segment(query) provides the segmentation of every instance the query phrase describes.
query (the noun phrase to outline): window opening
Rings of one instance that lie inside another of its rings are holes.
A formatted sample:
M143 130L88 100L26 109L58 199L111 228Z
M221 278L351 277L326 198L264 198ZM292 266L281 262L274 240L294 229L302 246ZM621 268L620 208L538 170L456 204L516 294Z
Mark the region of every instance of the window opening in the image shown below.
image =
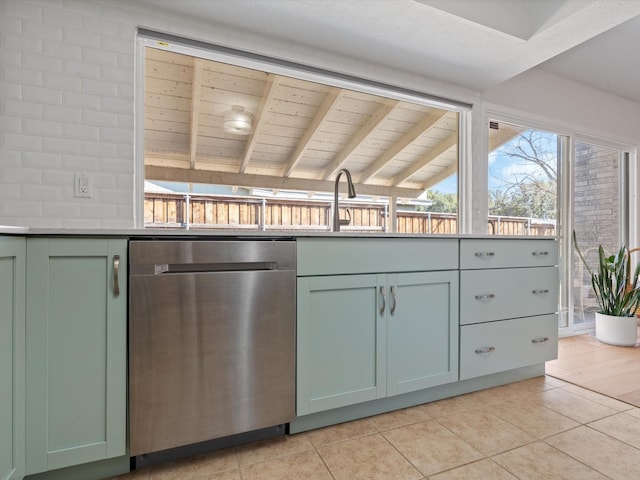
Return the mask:
M166 42L144 41L144 227L179 228L290 230L330 230L334 175L343 167L352 173L358 196L347 200L345 185L339 184L341 218L351 217L350 225L341 230L368 231L397 231L411 233L454 233L458 232L457 182L460 118L464 108L447 107L428 99L366 89L313 81L283 74L281 66L276 74L264 68L252 68L205 58L194 48L191 56L174 50Z
M560 138L557 134L532 128L491 120L489 124L488 195L489 200L487 230L490 235L516 235L553 236L557 235L558 202L558 190L559 142Z

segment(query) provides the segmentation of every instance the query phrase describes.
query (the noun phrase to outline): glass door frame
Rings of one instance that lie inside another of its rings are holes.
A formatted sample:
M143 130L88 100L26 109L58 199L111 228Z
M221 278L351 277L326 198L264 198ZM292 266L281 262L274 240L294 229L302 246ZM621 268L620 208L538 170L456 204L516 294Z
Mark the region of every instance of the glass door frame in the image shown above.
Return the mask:
M569 336L584 333L594 329L594 322L575 323L573 289L573 268L575 260L572 235L574 224L575 148L578 143L589 144L618 151L619 161L618 196L619 214L620 220L618 236L619 244L631 245L635 246L638 240L637 203L638 194L636 189L639 184L637 180L638 170L635 160L636 154L635 150L625 145L579 134L570 135L566 144L562 146L562 154L567 161L562 164L566 169L561 181L562 185L560 203L560 228L559 233L561 290L560 297L560 319L559 336Z
M634 246L640 246L640 165L638 165L638 146L630 139L613 139L616 135L603 135L579 133L574 127L556 121L519 111L514 111L499 105L485 104L480 115L476 117L478 129L482 134L475 137L479 148L473 156L477 160L472 167L474 181L469 185L460 185L470 189L473 204L468 206L473 215L472 224L472 233L484 233L488 211L487 185L488 175L488 139L487 130L490 119L529 127L556 133L561 143L559 150L558 179L558 227L555 235L559 243L559 270L561 290L559 301L559 320L565 321L567 326L559 327L559 336L570 336L584 333L594 328L593 324L588 327L584 325L578 328L573 321L573 302L569 285L572 280L572 273L573 242L571 236L573 228L573 190L574 184L575 142L588 143L618 150L625 153L627 158L627 174L623 184L628 197L624 204L627 209L626 213L628 244ZM613 140L605 140L607 136ZM619 194L623 195L622 187Z

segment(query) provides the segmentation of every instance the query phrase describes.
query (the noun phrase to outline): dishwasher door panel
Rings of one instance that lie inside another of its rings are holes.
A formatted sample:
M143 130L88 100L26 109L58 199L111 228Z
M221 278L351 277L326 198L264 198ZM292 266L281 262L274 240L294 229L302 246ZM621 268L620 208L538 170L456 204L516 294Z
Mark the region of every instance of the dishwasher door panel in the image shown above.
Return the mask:
M255 271L205 272L130 276L130 455L134 456L286 423L294 418L295 300L295 271L259 270Z

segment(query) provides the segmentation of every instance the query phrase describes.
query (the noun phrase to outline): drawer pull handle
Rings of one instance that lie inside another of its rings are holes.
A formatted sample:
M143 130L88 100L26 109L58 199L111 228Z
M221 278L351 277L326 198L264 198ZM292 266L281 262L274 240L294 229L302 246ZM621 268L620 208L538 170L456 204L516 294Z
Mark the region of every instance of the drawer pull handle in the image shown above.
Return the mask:
M475 353L481 355L479 354L484 354L491 353L495 351L495 347L491 346L493 347L485 347L479 348L475 350Z
M532 343L537 344L544 343L548 341L549 341L549 337L538 337L540 338L536 338L532 339Z
M397 301L397 297L396 288L395 286L391 286L390 288L393 299L393 304L390 310L390 314L393 315L394 315L396 309Z
M384 314L386 307L386 295L385 288L382 286L380 286L380 292L382 299L382 305L380 309L380 315L384 315Z
M537 289L532 291L532 294L536 295L545 294L549 293L551 291L548 289Z
M495 252L475 252L475 256L481 258L491 257L495 256Z
M531 253L533 254L531 255L536 256L545 256L549 255L549 252L547 251L535 251Z
M485 294L481 295L475 295L475 299L481 301L486 300L490 300L495 298L495 294Z
M120 261L120 255L114 255L113 260L113 292L114 296L118 297L120 293L119 283L119 279L118 277L119 273Z

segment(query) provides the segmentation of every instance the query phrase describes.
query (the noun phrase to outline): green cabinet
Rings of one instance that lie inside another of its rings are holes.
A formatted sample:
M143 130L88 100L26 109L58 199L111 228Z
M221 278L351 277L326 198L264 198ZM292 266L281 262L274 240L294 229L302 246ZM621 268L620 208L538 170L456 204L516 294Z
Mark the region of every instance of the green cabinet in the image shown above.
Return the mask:
M557 358L559 282L558 259L558 242L554 239L462 239L460 243L460 379L464 380L528 366L543 365L545 361Z
M302 277L298 279L297 291L297 398L296 410L298 416L384 397L386 393L386 317L380 314L378 306L380 289L385 287L385 275L366 274L346 276Z
M297 415L304 415L431 387L457 380L458 362L458 320L457 271L317 276L298 277L297 388Z
M25 449L24 445L25 439L24 409L25 389L24 371L25 353L24 345L25 337L25 249L26 241L23 237L0 237L0 312L0 480L19 480L24 476Z
M388 345L387 360L387 396L401 394L456 381L458 377L458 272L454 271L393 274L388 276L388 288L387 341Z
M96 239L30 238L27 242L26 415L26 473L31 474L126 455L126 387L127 241L123 239Z

